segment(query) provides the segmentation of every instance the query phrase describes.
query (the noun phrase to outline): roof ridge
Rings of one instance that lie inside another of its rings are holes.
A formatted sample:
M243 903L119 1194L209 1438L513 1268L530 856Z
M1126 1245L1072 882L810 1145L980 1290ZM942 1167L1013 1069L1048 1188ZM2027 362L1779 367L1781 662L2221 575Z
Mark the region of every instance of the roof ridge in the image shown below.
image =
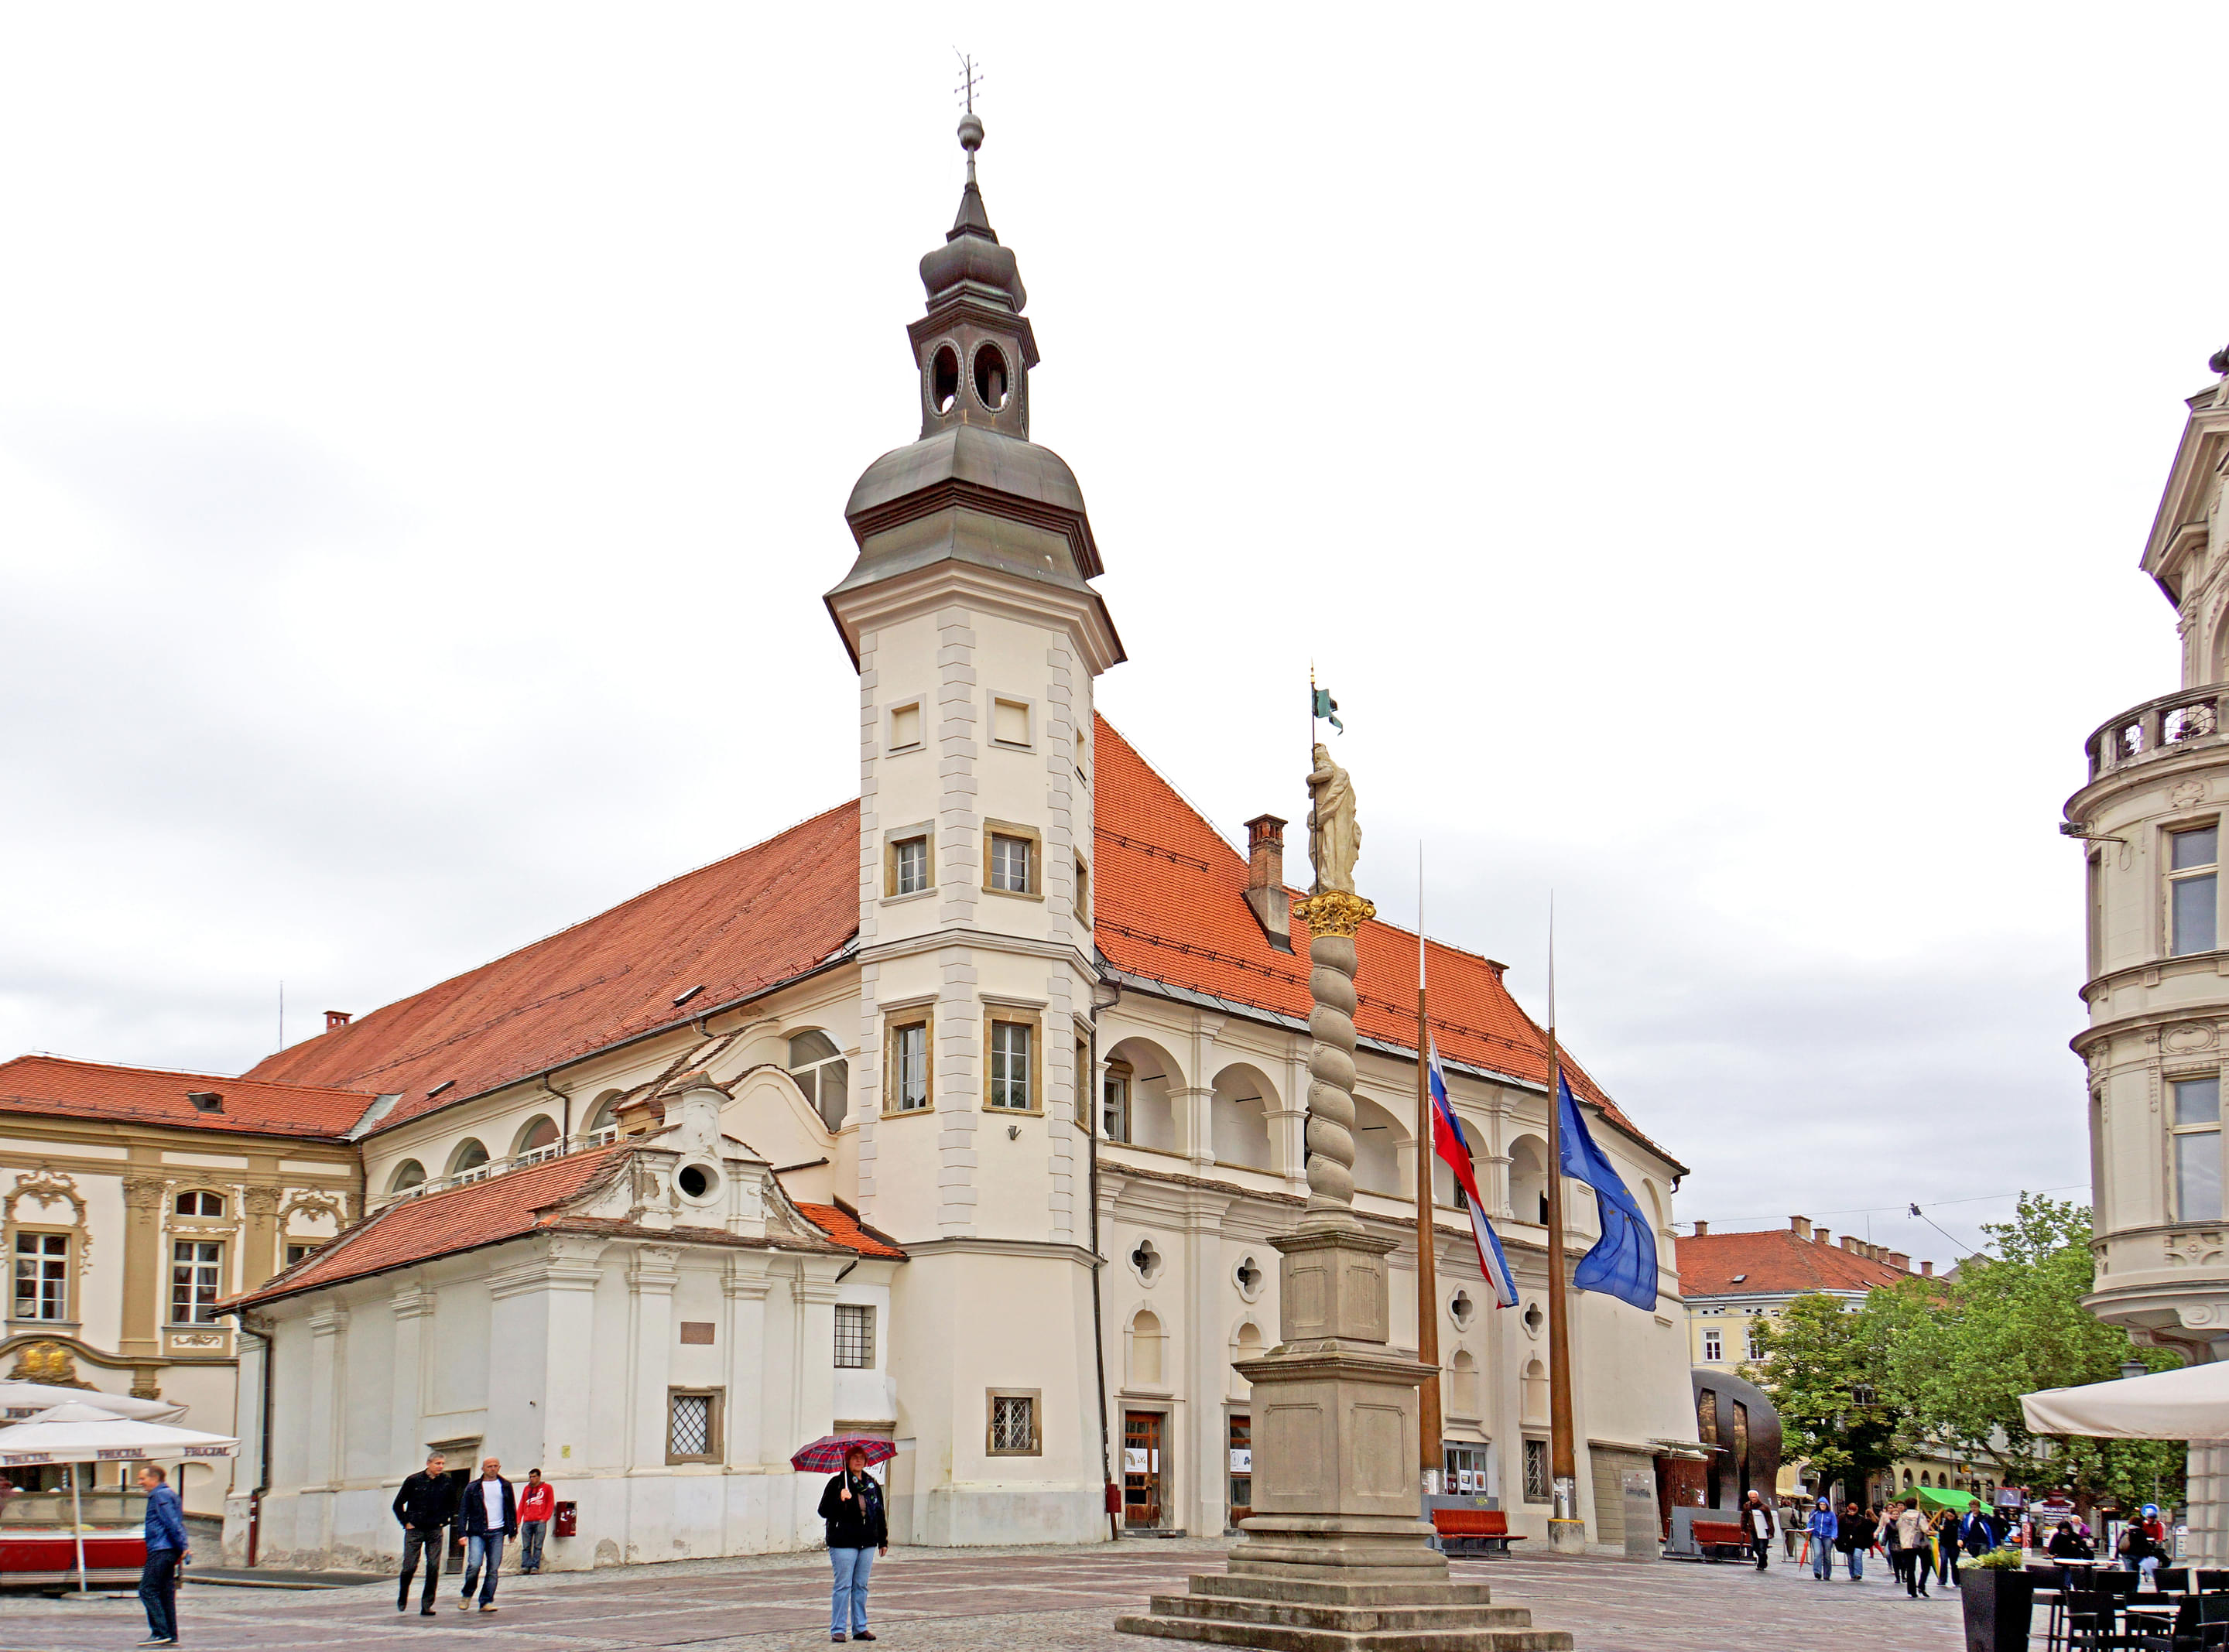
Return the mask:
M161 1078L201 1079L221 1084L247 1083L279 1089L301 1090L376 1099L379 1092L346 1085L324 1085L273 1079L261 1079L185 1069L145 1066L63 1055L50 1052L29 1051L0 1060L0 1068L21 1061L50 1062L78 1068L130 1073Z

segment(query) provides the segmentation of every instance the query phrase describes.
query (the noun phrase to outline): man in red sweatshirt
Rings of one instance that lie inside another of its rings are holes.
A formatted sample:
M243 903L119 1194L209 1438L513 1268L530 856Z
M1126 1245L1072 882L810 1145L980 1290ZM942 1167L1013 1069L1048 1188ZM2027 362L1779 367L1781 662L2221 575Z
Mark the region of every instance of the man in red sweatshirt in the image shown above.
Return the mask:
M555 1508L554 1489L543 1480L539 1468L530 1470L518 1507L521 1540L521 1570L524 1574L539 1573L543 1543Z

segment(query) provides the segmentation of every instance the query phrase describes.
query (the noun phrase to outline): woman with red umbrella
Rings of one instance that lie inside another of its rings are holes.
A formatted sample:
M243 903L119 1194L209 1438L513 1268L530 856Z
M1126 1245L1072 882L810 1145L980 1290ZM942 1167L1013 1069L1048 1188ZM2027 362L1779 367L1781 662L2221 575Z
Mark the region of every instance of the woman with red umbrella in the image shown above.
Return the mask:
M831 1642L877 1640L867 1626L866 1605L871 1563L876 1557L888 1553L887 1528L882 1486L867 1471L871 1459L885 1460L895 1452L890 1442L861 1438L835 1437L819 1441L798 1452L791 1461L798 1469L824 1468L834 1450L841 1450L841 1468L825 1485L817 1511L825 1522L826 1542L833 1570L831 1627Z

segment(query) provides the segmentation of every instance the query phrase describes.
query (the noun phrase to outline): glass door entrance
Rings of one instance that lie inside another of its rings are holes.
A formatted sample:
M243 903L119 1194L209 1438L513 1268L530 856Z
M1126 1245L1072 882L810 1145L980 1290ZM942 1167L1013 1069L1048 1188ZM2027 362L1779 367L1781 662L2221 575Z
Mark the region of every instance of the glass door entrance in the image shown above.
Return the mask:
M1126 1412L1124 1420L1123 1479L1125 1526L1132 1527L1155 1527L1162 1523L1164 1474L1161 1446L1165 1418L1159 1412Z

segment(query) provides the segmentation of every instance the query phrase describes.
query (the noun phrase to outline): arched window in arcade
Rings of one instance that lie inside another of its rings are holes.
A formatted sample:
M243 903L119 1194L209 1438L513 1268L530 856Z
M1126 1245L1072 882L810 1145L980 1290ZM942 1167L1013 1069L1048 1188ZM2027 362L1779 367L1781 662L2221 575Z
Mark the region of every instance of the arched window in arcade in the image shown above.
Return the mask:
M400 1194L421 1185L427 1179L427 1173L420 1162L414 1158L406 1160L395 1169L389 1181L389 1190L390 1194Z
M842 1129L848 1106L848 1064L833 1041L825 1032L815 1029L798 1033L789 1039L788 1069L808 1104L813 1105L831 1134Z

